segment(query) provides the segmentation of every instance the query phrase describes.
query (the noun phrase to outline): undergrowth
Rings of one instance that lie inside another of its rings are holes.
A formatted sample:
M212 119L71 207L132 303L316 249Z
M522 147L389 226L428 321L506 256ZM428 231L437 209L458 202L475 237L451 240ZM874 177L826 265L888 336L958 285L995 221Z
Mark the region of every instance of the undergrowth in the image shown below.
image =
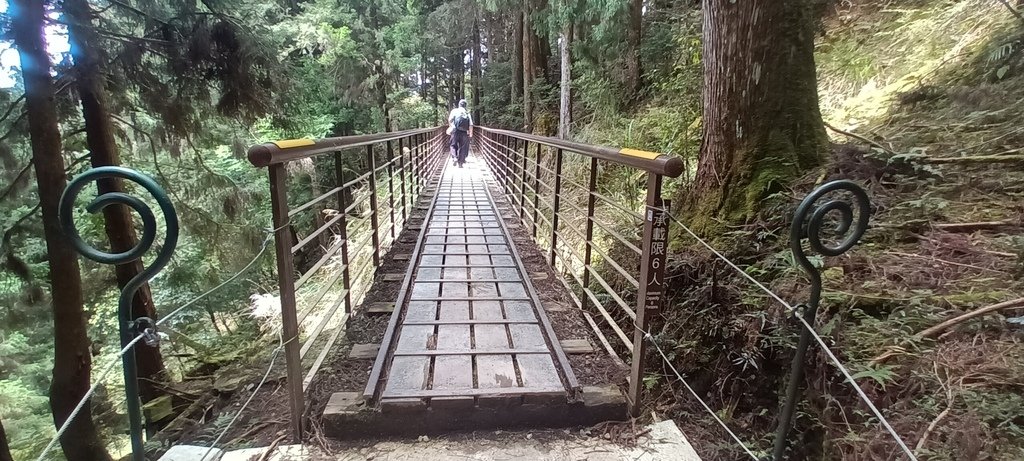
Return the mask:
M853 179L866 187L872 200L871 227L859 245L842 257L816 259L823 268L825 292L815 327L920 460L1015 460L1024 458L1024 377L1021 311L1011 309L972 319L923 338L920 333L948 319L988 305L1024 296L1024 174L1019 157L1024 140L1024 52L1020 52L1024 27L1000 2L983 0L949 1L835 2L825 19L816 55L822 112L837 143L826 170L810 172L786 191L767 198L757 219L721 238L723 253L792 304L806 300L808 281L794 266L788 243L789 219L796 204L816 185L830 179ZM782 390L786 382L799 326L776 304L676 228L667 277L673 288L653 336L674 365L726 423L758 454L769 454ZM794 429L789 436L793 459L903 459L898 447L823 353L812 346ZM597 112L579 132L587 142L634 147L679 154L692 166L699 147L699 58L681 37L676 53L679 71L660 75L655 90L629 121ZM646 404L657 414L675 419L704 459L743 459L742 452L680 385L661 357L651 352ZM679 36L692 36L694 29L679 25ZM605 270L612 286L626 285ZM687 176L672 187L687 187ZM998 157L983 163L978 156Z

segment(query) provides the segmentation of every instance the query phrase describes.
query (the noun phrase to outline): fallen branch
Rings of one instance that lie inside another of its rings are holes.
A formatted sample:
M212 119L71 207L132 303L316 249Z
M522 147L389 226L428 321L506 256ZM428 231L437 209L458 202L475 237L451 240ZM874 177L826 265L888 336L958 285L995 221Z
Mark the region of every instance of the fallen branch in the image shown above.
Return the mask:
M916 336L923 338L931 337L949 328L957 325L971 319L1004 309L1024 307L1024 298L1019 298L984 307L959 316L948 320L920 332Z
M824 121L824 126L838 133L851 138L859 140L872 146L880 149L890 155L896 155L892 150L888 148L877 142L863 136L855 134L851 132L839 129Z
M1007 0L997 0L1001 3L1016 17L1021 21L1022 25L1024 25L1024 15L1013 7Z
M982 155L958 157L921 157L924 162L936 164L969 163L1024 163L1024 155L1015 155L998 154L994 155Z
M915 456L920 456L920 452L924 447L929 437L941 421L949 414L951 407L947 407L929 424L915 447L914 452Z
M261 455L257 461L267 461L271 456L281 442L287 438L287 434L284 434L275 439L265 452Z
M975 265L956 262L919 254L909 253L894 251L886 251L885 253L897 256L918 258L933 261L939 263L961 267L993 272L998 273L1005 273L1006 271L989 268Z
M1000 221L977 222L965 223L935 223L930 225L935 229L950 232L972 232L980 230L993 230L1008 227L1020 227L1021 223L1014 220L1004 220Z
M1004 228L1009 228L1022 227L1023 223L1017 220L1009 220L978 222L958 223L935 223L928 220L916 219L918 220L908 220L897 223L888 223L884 222L874 224L873 227L883 229L911 230L918 229L928 226L934 229L952 233L971 232L982 230L996 230ZM920 239L922 237L913 232L909 232L914 236Z
M1019 255L1015 253L1006 252L991 250L981 248L977 248L978 250L991 255L1009 258L1018 258ZM934 244L940 245L943 243L935 239L930 238L920 234L908 231L907 233L911 236L917 239L930 242Z

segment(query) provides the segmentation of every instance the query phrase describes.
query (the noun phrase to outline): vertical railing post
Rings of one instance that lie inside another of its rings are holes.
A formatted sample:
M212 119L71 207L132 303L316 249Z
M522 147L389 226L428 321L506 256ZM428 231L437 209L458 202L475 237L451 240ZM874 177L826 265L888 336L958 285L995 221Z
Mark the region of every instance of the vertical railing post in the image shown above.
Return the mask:
M510 138L511 143L506 148L504 165L506 173L506 179L504 187L509 198L510 205L513 205L514 199L513 193L514 189L512 185L514 180L512 177L512 171L511 167L513 158L517 148L518 142L518 138Z
M807 304L792 313L801 316L808 325L813 325L820 302L822 287L821 269L813 264L807 256L802 243L805 237L808 241L808 247L813 251L829 257L839 256L849 250L860 240L867 228L870 215L870 202L866 192L857 184L850 181L841 180L827 183L810 193L801 203L794 214L790 235L790 247L796 262L809 277L811 282L810 296ZM812 339L810 331L803 327L792 363L790 376L773 446L772 460L781 461L787 446L786 439L792 424L802 379L806 354ZM834 246L823 242L823 220L830 215L838 216L838 222L829 229L840 229L842 239ZM856 207L838 199L819 205L815 205L822 197L835 192L848 193ZM858 213L854 222L854 211ZM828 213L837 210L841 213Z
M556 268L556 259L558 235L561 194L563 155L563 149L556 149L555 164L555 172L552 210L553 208L551 238L548 259L551 266Z
M408 198L406 186L407 176L405 157L405 150L403 144L404 138L398 138L399 163L401 199L401 215L403 228L406 226L408 218Z
M388 174L388 191L389 213L391 222L390 231L391 241L394 241L396 237L396 230L397 224L395 212L394 178L394 154L392 141L390 140L386 142L387 162L387 166L386 170Z
M592 248L596 202L598 163L596 158L591 157L589 175L587 201L587 213L585 229L584 268L583 267L582 280L583 288L589 288L590 278L590 272L589 268L592 260ZM586 310L589 303L589 297L584 295L581 299L582 309Z
M524 139L521 162L517 164L517 173L520 184L519 191L519 219L522 224L524 218L526 194L525 195L526 179L525 175L527 163L529 143Z
M502 175L502 189L507 195L510 193L509 182L509 175L510 173L508 168L510 151L509 142L512 140L506 135L501 135L500 145L499 143L500 148L497 153L500 154L500 157L496 155L495 159L501 167Z
M299 334L294 286L294 271L291 250L291 239L289 225L289 208L287 200L287 173L283 164L269 165L269 176L273 224L275 235L275 249L277 262L282 318L282 333L285 346L287 381L293 441L300 444L304 434L303 422L304 402L302 368L301 364Z
M416 200L420 195L422 187L419 182L419 180L421 173L419 166L421 147L420 135L416 135L411 139L410 154L410 161L411 179L410 186L413 190L412 194L413 196L411 201L415 206Z
M376 172L376 162L373 150L373 144L366 146L366 161L370 168L369 182L370 194L372 242L373 246L373 263L375 267L380 267L380 248L379 233L378 208Z
M415 204L416 200L419 196L421 191L421 185L419 184L419 180L421 172L419 168L419 164L421 144L421 135L414 135L410 142L410 159L411 181L410 186L413 190L412 194L413 198L412 203Z
M662 291L664 287L664 272L668 221L661 197L662 177L654 173L648 173L647 191L642 243L640 282L639 292L637 297L636 314L628 398L630 406L630 413L634 418L640 415L647 345L646 336L649 330L651 318L660 308L662 300Z
M532 235L535 241L537 239L538 231L538 214L540 191L540 181L539 181L541 170L540 166L541 158L541 144L538 143L536 147L536 161L534 171L534 181L533 185L534 189L533 212L532 221L533 225L532 230Z
M341 249L341 254L343 269L343 288L345 291L345 312L349 314L352 310L350 273L349 262L349 245L347 233L347 210L348 206L346 198L347 187L344 187L345 183L344 169L342 159L342 153L339 151L334 153L334 158L336 179L339 189L337 195L338 207L341 214L339 224L339 238L343 240Z

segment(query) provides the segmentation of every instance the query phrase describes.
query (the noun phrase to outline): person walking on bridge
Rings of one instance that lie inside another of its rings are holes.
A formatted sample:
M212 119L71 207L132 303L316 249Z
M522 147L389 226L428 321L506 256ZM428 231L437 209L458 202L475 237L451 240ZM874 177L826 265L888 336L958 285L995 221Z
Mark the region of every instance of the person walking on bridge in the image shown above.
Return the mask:
M457 165L462 168L468 155L469 149L469 141L473 134L473 122L470 114L467 108L467 101L463 99L458 102L458 106L450 112L448 119L451 138L450 146L453 159L453 165Z

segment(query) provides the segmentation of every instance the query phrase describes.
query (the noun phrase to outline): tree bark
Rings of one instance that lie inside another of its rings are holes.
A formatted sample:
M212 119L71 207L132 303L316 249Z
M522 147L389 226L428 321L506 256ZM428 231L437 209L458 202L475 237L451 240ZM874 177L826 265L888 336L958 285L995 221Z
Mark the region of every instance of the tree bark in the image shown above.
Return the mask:
M8 439L5 432L2 422L0 419L0 461L14 461L10 451Z
M524 70L523 47L524 37L523 30L524 24L522 11L518 11L514 16L513 33L512 43L513 51L510 63L512 68L511 97L510 101L513 106L520 101L523 95Z
M435 127L442 123L441 119L442 115L439 109L440 102L439 101L440 73L439 68L435 57L434 62L433 71L431 80L432 92L432 99L434 111Z
M702 5L704 34L703 55L704 76L702 141L697 173L688 211L695 224L706 234L722 225L741 222L754 216L761 200L769 194L779 190L790 180L822 163L829 144L819 110L813 49L813 18L807 0L751 0L740 2L728 0L704 0Z
M52 295L51 303L54 321L54 365L50 393L50 404L56 426L62 425L90 386L91 356L85 315L78 257L61 230L58 215L58 203L66 184L59 125L54 98L54 89L50 74L49 58L45 48L44 29L45 9L43 0L12 0L10 13L19 20L12 22L14 41L20 55L25 90L26 110L48 257L49 273ZM90 405L85 405L59 441L68 460L110 460L93 422Z
M479 9L477 9L477 16L474 22L473 33L473 47L472 52L473 56L472 69L472 96L473 122L480 125L482 122L480 102L482 94L481 55L482 51L481 42L481 37L479 23Z
M93 14L87 0L64 0L64 11L72 21L69 27L71 48L74 59L74 73L83 113L88 148L92 167L121 165L103 80L104 70L97 53L98 38L92 26ZM140 344L135 351L135 358L138 369L140 397L143 402L148 402L163 394L155 384L165 380L165 367L159 347ZM138 243L131 213L125 205L117 205L104 208L105 231L113 252L125 252L135 247ZM156 320L157 314L149 284L144 284L133 297L132 318L148 317ZM131 263L118 265L115 270L118 286L122 289L144 269L144 263L140 260ZM100 194L125 191L121 179L105 179L98 182L98 190Z
M461 46L452 51L450 70L450 99L448 109L457 105L458 101L464 98L465 64L464 61L464 51Z
M554 81L554 76L550 71L549 62L551 58L551 47L550 42L546 33L537 34L536 23L530 32L533 34L533 42L534 48L533 52L534 64L534 81L540 79L543 81ZM543 11L548 7L548 0L535 0L532 11Z
M522 50L522 67L523 83L522 81L523 97L524 123L525 131L529 131L533 125L533 101L532 92L535 72L534 69L535 61L533 57L534 47L534 35L532 26L530 0L523 0L522 15L523 19Z
M427 75L426 54L425 50L421 50L420 54L419 83L419 95L421 99L425 101L427 98Z
M388 99L388 73L384 66L384 58L381 54L379 47L375 52L373 58L373 70L376 77L375 89L377 94L378 104L382 112L384 131L389 132L393 130ZM381 13L376 2L369 2L369 7L367 12L374 30L381 30L380 17Z
M388 95L387 76L379 59L373 66L377 79L375 85L377 94L378 104L382 112L384 131L388 132L392 131L392 123L388 101Z
M628 11L628 21L626 33L627 51L625 58L626 62L626 91L627 105L629 105L637 100L642 86L642 75L640 49L642 37L642 22L643 0L630 0Z
M573 37L573 27L571 19L564 26L561 34L560 53L561 62L560 101L560 112L558 136L563 139L568 139L572 121L572 91L571 86L572 60L571 53Z

